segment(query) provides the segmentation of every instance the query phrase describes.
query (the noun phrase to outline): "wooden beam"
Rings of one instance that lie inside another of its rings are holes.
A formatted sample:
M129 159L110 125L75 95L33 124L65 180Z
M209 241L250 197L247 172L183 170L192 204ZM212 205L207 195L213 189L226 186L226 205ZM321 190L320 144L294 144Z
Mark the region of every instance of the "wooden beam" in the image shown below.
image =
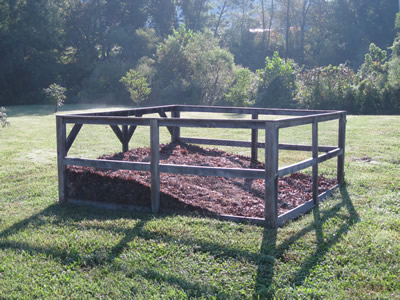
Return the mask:
M265 179L265 170L261 169L255 169L233 168L222 168L214 167L194 166L180 165L160 164L160 172L164 173L181 174L189 175L208 176L212 176L232 178L242 178L261 179Z
M64 160L64 165L72 165L85 167L89 167L101 169L114 170L125 170L146 171L150 171L150 163L144 162L117 161L109 160L91 159L71 158L69 157Z
M64 203L67 198L67 185L66 168L64 164L64 159L66 155L66 125L64 122L63 117L59 116L56 116L56 122L57 144L57 152L58 174L58 182L59 202Z
M317 118L318 122L323 122L338 119L342 113L338 112L328 112L330 113L325 113L314 115L305 116L299 117L295 117L277 120L279 128L285 128L303 125L311 124L313 123L315 118Z
M81 124L75 124L73 128L71 130L67 138L66 143L66 154L68 153L72 145L81 129L83 125Z
M258 130L256 129L252 129L251 132L251 164L254 165L257 163L258 157L258 146L257 148L258 140ZM258 115L257 113L253 113L252 115L252 119L254 120L258 119Z
M318 123L317 119L315 119L312 125L312 155L313 161L317 161L316 162L312 167L312 188L313 200L315 205L318 205L319 200L318 195L318 159Z
M156 214L159 210L160 204L160 175L159 162L160 158L159 145L159 126L157 120L151 120L150 132L151 158L150 168L151 172L151 204L152 212Z
M316 162L314 159L310 158L302 161L298 163L293 164L282 168L278 170L278 177L282 177L304 169L310 167Z
M168 118L165 112L164 111L160 111L158 112L160 116L160 117L164 118ZM173 132L173 127L167 126L168 131L169 131L171 135L172 137L174 133Z
M265 216L266 226L272 228L276 228L277 226L278 208L277 204L278 200L278 153L279 131L278 127L273 123L267 123L265 133L265 141L266 143L265 152L265 210L264 212Z
M127 152L129 149L128 131L128 125L123 125L122 128L122 134L123 138L122 147L122 152Z
M179 142L181 137L180 136L180 127L174 126L176 127L172 127L173 131L173 133L171 137L171 141L172 143L177 142ZM180 117L180 112L178 111L172 111L171 113L171 117L179 119Z
M118 125L110 125L111 128L119 140L123 145L124 142L124 137L122 132Z
M344 170L345 164L345 150L346 130L346 114L344 111L339 119L339 123L338 142L338 146L342 151L342 153L338 156L337 165L337 179L340 186L344 186L344 178L345 174Z

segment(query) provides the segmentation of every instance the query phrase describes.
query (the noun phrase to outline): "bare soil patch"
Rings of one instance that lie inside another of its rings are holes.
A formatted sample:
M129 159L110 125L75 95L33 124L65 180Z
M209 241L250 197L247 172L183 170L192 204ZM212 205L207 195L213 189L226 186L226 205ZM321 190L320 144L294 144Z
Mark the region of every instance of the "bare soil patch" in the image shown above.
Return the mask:
M170 174L161 173L161 209L181 211L186 210L208 214L222 214L263 218L264 212L264 180L258 179L228 178ZM114 171L74 166L68 166L67 171L68 196L75 199L88 200L118 204L150 207L150 172L121 170ZM169 164L190 165L233 168L250 168L250 158L225 152L217 149L207 149L196 146L179 143L160 145L160 163ZM280 215L304 203L312 198L312 181L311 176L301 173L295 173L279 179L278 209ZM101 156L99 159L145 162L150 162L150 148L135 148L127 152ZM337 185L336 179L331 179L319 176L319 194ZM252 168L264 169L264 164L259 162Z

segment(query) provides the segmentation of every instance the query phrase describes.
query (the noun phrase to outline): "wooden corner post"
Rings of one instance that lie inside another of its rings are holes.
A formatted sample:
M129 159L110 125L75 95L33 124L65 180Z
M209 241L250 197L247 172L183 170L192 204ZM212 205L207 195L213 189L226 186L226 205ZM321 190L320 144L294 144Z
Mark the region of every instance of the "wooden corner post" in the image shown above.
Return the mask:
M151 208L153 213L157 213L159 209L160 205L160 179L159 162L160 158L159 147L159 131L158 120L150 120L150 134L151 160L150 164L151 176Z
M279 129L277 125L273 122L266 123L265 140L265 208L264 214L265 216L265 226L272 228L277 228L278 210L278 151L279 133Z
M66 168L64 161L66 154L66 124L65 124L62 116L56 116L56 120L57 142L57 153L58 175L58 179L59 201L61 203L66 202L67 195Z
M338 184L341 186L345 185L344 184L344 177L345 171L344 173L345 157L345 149L346 129L346 112L344 112L340 115L339 122L338 143L338 147L342 150L342 154L338 156L337 163L337 176Z

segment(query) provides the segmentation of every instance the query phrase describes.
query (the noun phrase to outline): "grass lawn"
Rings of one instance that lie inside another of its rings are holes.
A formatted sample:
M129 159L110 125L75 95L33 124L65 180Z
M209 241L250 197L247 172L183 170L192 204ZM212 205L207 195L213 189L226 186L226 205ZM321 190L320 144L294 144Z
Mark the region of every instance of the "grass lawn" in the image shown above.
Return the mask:
M55 119L52 106L6 107L11 126L0 130L0 298L128 298L143 299L228 298L400 298L400 116L348 116L346 154L346 186L309 214L276 230L245 224L239 224L207 218L178 215L155 215L97 209L58 204L57 187ZM118 152L121 148L118 140L107 126L84 126L70 152L70 156L96 157L102 154ZM311 142L311 127L304 126L295 130L283 129L280 142ZM227 131L210 130L206 136L249 140L249 131ZM328 144L338 138L335 132L329 135L337 123L327 122L320 131L321 143ZM147 145L149 129L139 127L131 142L130 147ZM281 151L280 166L308 157L309 153L303 154ZM328 176L335 174L333 161L324 164L321 169ZM182 136L205 136L197 129L184 129ZM229 148L226 150L246 154L245 150ZM90 107L66 107L62 110L85 109ZM166 132L160 142L168 142Z

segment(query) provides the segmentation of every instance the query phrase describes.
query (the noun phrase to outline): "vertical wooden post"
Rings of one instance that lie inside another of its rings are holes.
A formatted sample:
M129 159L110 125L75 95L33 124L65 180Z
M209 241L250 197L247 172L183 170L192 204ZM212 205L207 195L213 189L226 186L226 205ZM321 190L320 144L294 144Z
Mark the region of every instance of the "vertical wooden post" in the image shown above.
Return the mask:
M57 142L57 152L58 174L58 179L59 201L61 203L66 202L67 196L66 167L64 164L64 159L66 155L66 125L63 120L62 116L56 116L56 120Z
M159 131L158 120L150 120L150 125L151 159L150 167L151 173L151 208L153 213L157 213L159 209L160 205L160 179L159 162L160 158L159 147Z
M342 154L338 156L337 165L337 179L340 186L343 186L344 182L344 174L345 154L346 124L346 112L343 112L339 119L339 123L338 142L338 147L343 150Z
M266 123L265 140L265 205L265 209L264 213L265 217L265 223L267 227L273 228L277 228L278 206L278 152L279 132L279 128L272 122Z
M173 133L171 137L171 141L172 143L179 142L180 138L180 127L172 127ZM171 113L171 117L174 118L180 118L180 111L172 111Z
M314 205L318 205L319 201L318 184L318 160L317 162L318 156L318 120L319 119L315 118L312 124L312 157L314 161L313 163L312 170L312 189L313 199Z
M122 135L123 139L122 146L122 152L127 152L129 150L129 146L128 131L128 125L122 125Z
M251 165L256 165L256 163L258 159L258 146L257 148L258 140L258 129L252 129L251 132ZM253 113L252 115L252 119L254 120L258 119L258 115L257 113Z

